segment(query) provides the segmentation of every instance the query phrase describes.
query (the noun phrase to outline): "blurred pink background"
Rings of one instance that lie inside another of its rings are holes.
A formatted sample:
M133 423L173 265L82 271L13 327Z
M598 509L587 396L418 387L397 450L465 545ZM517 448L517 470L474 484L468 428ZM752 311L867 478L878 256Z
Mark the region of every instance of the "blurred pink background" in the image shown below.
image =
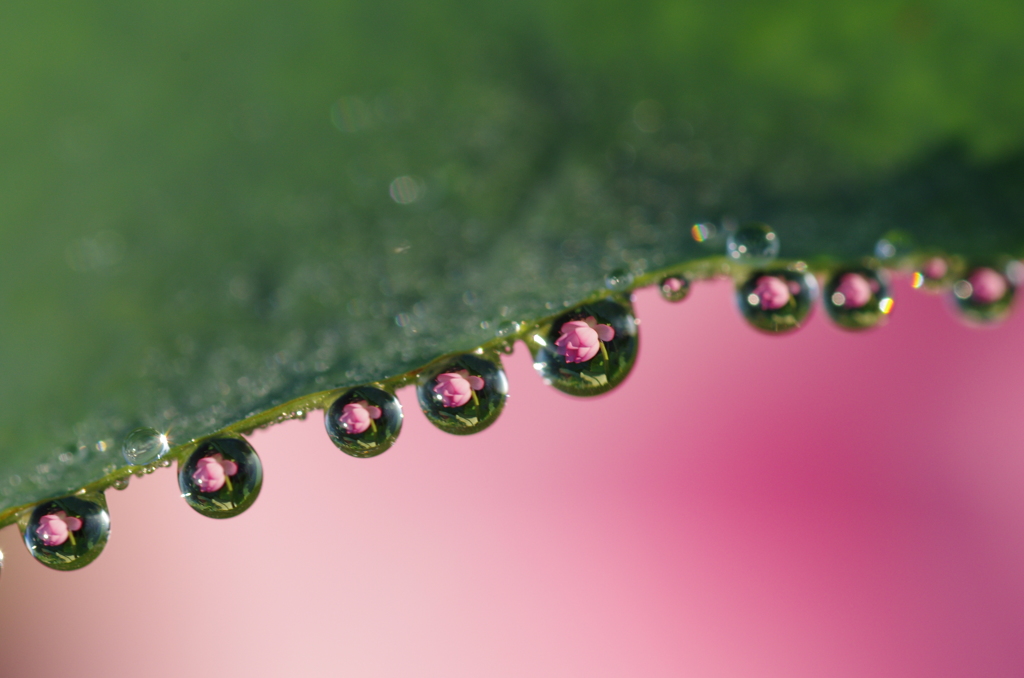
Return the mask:
M541 384L522 345L506 362L512 396L495 426L465 439L435 431L419 413L412 390L400 392L408 419L397 446L374 460L351 459L330 445L319 414L252 436L266 468L262 495L246 514L223 522L200 517L179 496L174 472L163 470L108 494L114 532L103 556L82 571L61 574L33 562L13 527L0 533L7 564L0 585L0 675L9 678L71 676L513 676L916 677L1024 675L1024 401L1023 318L1018 314L996 330L967 329L953 318L943 299L912 291L901 280L890 325L858 336L839 331L818 310L807 327L790 337L766 337L748 328L734 310L728 283L700 284L682 305L665 303L650 289L638 294L642 351L633 375L622 387L601 399L575 400Z

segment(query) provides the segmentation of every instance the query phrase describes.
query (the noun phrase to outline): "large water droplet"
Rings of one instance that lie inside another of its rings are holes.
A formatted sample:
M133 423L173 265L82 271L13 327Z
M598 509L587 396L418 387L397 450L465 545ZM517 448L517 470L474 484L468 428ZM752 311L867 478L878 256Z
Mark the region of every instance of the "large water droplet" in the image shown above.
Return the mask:
M169 443L166 435L152 428L138 428L127 435L122 446L122 453L128 464L139 465L149 464L161 458L169 449Z
M35 507L26 519L19 523L25 543L31 554L41 563L56 570L73 570L83 567L93 561L103 549L109 536L110 522L105 499L102 493L91 493L83 495L70 496L45 502Z
M817 295L817 283L813 274L785 269L754 272L744 283L737 288L737 304L742 314L753 327L769 333L783 333L792 331L801 327L811 310Z
M605 285L609 290L618 291L623 291L628 289L633 282L634 278L633 274L628 269L620 268L612 271L605 276Z
M179 468L178 481L182 495L191 507L203 515L214 518L227 518L237 515L247 509L257 499L262 483L262 466L258 456L247 441L239 437L222 437L204 441Z
M952 267L944 257L934 256L923 261L913 274L911 282L913 288L931 291L938 291L947 287L951 281Z
M734 260L765 263L772 260L779 254L780 244L778 236L768 225L761 223L750 223L741 227L729 235L726 245L727 256Z
M833 274L824 286L823 303L829 315L836 324L845 329L860 330L876 326L883 321L892 310L893 302L887 278L884 274L865 267L854 267L840 270Z
M433 424L445 432L456 434L469 434L483 430L496 420L502 409L508 393L508 384L497 353L481 355L464 354L451 359L424 372L419 378L417 392L420 405L424 413Z
M994 268L986 267L975 267L953 285L953 297L963 316L968 320L980 323L990 323L997 322L1005 318L1009 312L1014 296L1014 287L1006 276Z
M402 427L403 415L401 406L395 395L375 387L363 386L350 389L340 396L325 412L325 425L329 436L336 446L351 456L362 458L369 458L383 453L394 443Z
M672 302L680 302L687 298L690 291L690 282L685 276L679 275L672 275L663 279L659 285L659 290L663 298Z
M637 328L631 306L627 300L604 299L574 309L560 316L548 327L537 332L529 341L534 357L534 366L546 382L566 393L579 396L596 395L608 391L623 381L630 371L636 359L638 343Z

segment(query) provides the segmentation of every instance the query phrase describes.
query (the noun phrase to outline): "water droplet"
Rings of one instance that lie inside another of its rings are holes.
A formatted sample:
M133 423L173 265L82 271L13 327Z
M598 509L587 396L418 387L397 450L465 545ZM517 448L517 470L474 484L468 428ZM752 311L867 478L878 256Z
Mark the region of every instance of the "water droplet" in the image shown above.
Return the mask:
M666 277L662 280L659 286L660 293L664 299L673 302L680 302L687 298L690 291L690 283L688 279L680 274Z
M496 336L499 338L505 338L513 336L517 334L521 331L521 325L518 321L506 320L499 323L496 329Z
M609 290L618 291L623 291L629 288L634 279L633 275L628 269L622 268L614 270L606 275L605 280L605 285Z
M122 446L122 454L128 463L134 465L140 465L152 463L168 452L169 448L169 443L166 435L152 428L145 427L136 429L127 435Z
M214 518L227 518L242 513L257 499L262 483L262 466L258 456L250 445L241 437L222 437L204 441L179 468L178 481L182 495L191 507L203 515Z
M492 423L501 412L508 393L507 380L498 356L492 353L489 357L466 354L451 359L425 372L420 376L417 391L420 406L427 418L441 430L455 434L470 434L484 429Z
M112 482L111 487L117 490L125 490L129 485L130 476L116 479Z
M349 455L361 458L368 458L381 454L392 446L401 430L403 415L400 403L392 393L374 387L364 386L351 389L342 394L325 412L325 424L327 432L334 444Z
M101 492L77 496L70 496L45 502L35 507L25 522L21 526L24 541L31 554L41 563L56 570L73 570L83 567L93 561L103 549L109 536L110 522L105 499Z
M875 248L875 256L883 260L887 260L906 257L913 251L913 243L911 237L906 233L899 231L890 231L877 241Z
M741 312L748 322L756 328L769 333L784 333L800 328L811 310L818 291L816 279L810 273L787 270L756 271L741 285L737 288L737 303Z
M858 330L878 326L892 310L893 302L887 275L862 266L840 270L833 274L824 287L823 299L826 310L834 322L845 329Z
M950 263L942 257L934 256L924 261L913 274L911 282L913 288L918 289L923 288L927 290L936 291L946 287L951 271Z
M1005 318L1009 312L1014 296L1014 287L1006 276L993 268L981 266L971 269L965 277L955 282L952 289L954 301L964 317L968 320L980 323L990 323L997 322Z
M171 460L166 458L158 461L157 465L160 467L165 468L169 467L171 464Z
M534 366L547 382L565 393L581 396L597 395L613 388L624 380L635 362L638 344L637 327L631 306L627 300L605 299L576 308L558 317L551 326L532 337L531 346L534 357Z
M690 230L691 235L694 240L699 243L704 243L716 237L717 229L715 225L711 223L697 223L692 226Z
M752 223L745 225L729 235L726 246L727 254L730 259L754 262L765 262L773 260L778 254L780 246L779 239L773 230L768 225L761 223Z

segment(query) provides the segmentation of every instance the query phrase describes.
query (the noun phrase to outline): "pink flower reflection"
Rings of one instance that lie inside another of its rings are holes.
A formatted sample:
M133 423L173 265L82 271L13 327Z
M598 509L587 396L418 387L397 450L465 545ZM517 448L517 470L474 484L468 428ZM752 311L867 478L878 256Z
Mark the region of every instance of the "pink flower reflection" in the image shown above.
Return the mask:
M466 370L461 370L454 372L441 374L436 378L437 382L432 391L441 396L443 406L447 408L464 406L474 396L473 391L478 391L484 388L485 383L482 378L472 375Z
M837 304L850 309L862 308L870 301L874 292L871 284L864 276L857 273L846 273L841 277L834 294L842 295L842 301Z
M762 310L778 310L787 304L791 298L791 294L790 289L786 282L778 277L765 275L758 278L752 293L757 297L760 306Z
M80 518L67 516L63 510L53 514L48 514L41 517L35 532L45 546L59 546L70 538L74 541L72 532L82 529L83 522Z
M602 342L611 341L615 336L615 329L608 325L597 323L595 317L591 316L583 320L575 320L564 323L561 328L561 336L556 340L555 344L561 354L568 363L579 363L588 361L594 358L603 347Z
M226 459L219 453L200 459L197 463L197 467L191 476L201 492L210 493L218 491L226 484L230 487L229 477L238 474L238 464L232 460Z
M339 421L347 433L354 435L360 434L366 431L371 425L373 421L379 419L382 415L382 411L379 407L369 404L366 400L350 403L344 406Z
M989 304L1001 300L1006 294L1008 290L1008 285L1005 278L999 273L991 268L984 267L976 270L969 276L968 280L972 289L972 299L980 303Z

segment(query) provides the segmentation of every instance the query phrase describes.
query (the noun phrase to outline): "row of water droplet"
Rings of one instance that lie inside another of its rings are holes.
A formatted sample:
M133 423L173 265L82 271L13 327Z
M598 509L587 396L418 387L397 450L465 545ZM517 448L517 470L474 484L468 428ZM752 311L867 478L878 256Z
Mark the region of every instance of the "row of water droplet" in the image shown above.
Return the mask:
M570 395L589 396L607 392L625 380L636 359L638 346L637 324L628 290L633 281L627 273L613 273L606 280L612 294L567 311L536 328L527 330L517 322L505 322L496 329L500 345L447 357L408 377L345 389L324 402L325 429L332 442L345 453L362 459L377 456L393 446L402 428L403 412L394 390L408 381L415 381L419 404L426 417L442 431L459 435L478 432L490 426L501 413L509 390L499 354L510 352L514 339L524 339L532 354L535 367L545 382ZM743 264L744 276L736 282L736 303L751 326L768 333L785 333L801 327L819 295L819 282L804 263L774 264L779 248L779 237L764 224L750 224L731 233L726 242L726 259ZM257 454L242 436L227 432L199 442L184 460L179 460L178 480L183 499L197 512L213 518L227 518L243 512L257 499L262 483L262 466ZM82 490L73 495L44 502L23 513L18 521L27 548L38 561L57 570L77 569L93 561L102 550L109 536L110 521L103 492ZM1006 316L1022 266L1018 261L1005 266L966 266L958 260L935 257L925 260L913 275L914 288L946 290L968 319L989 323ZM879 325L891 312L893 304L887 272L866 263L832 271L823 283L820 296L830 318L842 329L861 330ZM123 441L122 454L139 476L170 464L168 435L151 428L139 428ZM663 298L677 303L688 296L692 281L682 273L661 278L659 288ZM706 239L711 227L699 223L693 230L695 239ZM119 490L127 487L127 477L121 477L111 485Z

